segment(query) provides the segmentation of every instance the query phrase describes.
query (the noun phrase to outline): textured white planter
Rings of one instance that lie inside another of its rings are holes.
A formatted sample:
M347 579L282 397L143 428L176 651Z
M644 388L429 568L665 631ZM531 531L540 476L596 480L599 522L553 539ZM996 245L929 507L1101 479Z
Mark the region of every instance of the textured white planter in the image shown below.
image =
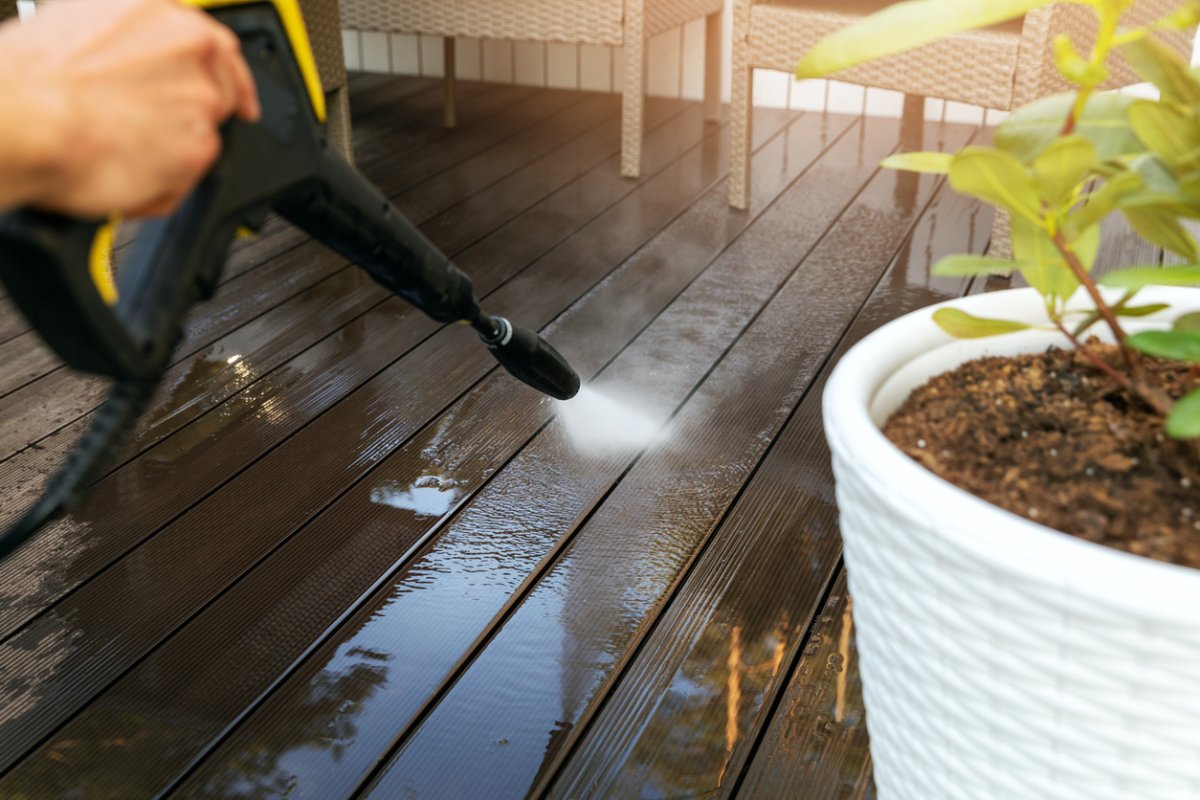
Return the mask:
M1004 511L950 485L910 460L883 437L878 426L924 378L982 354L1004 354L1041 349L1054 335L1026 334L957 342L935 327L928 307L887 324L855 346L836 367L823 397L826 433L832 451L877 787L881 800L1109 798L1200 798L1200 572L1144 559L1067 536ZM1039 300L1032 290L1014 290L955 300L950 304L978 315L1044 322ZM1140 326L1160 325L1185 310L1200 310L1200 289L1164 289L1139 293L1139 302L1171 302L1173 310Z

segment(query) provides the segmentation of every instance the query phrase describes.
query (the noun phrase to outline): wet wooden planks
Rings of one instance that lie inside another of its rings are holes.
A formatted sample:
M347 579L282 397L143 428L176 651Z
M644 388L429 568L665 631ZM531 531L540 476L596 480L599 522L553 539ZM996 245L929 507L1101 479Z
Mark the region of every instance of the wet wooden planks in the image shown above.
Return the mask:
M770 695L808 627L824 585L840 554L820 425L819 404L827 356L862 327L849 321L873 310L877 325L880 306L894 313L905 309L889 290L898 274L909 289L915 288L905 272L923 272L929 258L983 244L971 241L967 224L977 205L941 194L929 209L923 208L937 186L910 186L914 201L906 214L899 205L888 226L880 225L874 246L882 255L872 260L862 245L861 211L848 210L830 236L801 265L799 269L840 276L840 292L830 292L822 310L794 308L807 317L806 330L792 369L804 399L784 406L793 414L745 482L734 485L741 497L730 496L709 525L716 530L695 541L691 563L681 564L673 597L651 614L631 651L637 653L610 688L550 794L557 797L727 792L734 783L770 707ZM900 176L884 172L871 180L860 199L865 207L891 195ZM732 705L713 702L736 686L736 700ZM690 763L697 753L706 753L704 770ZM946 296L927 291L922 300ZM910 291L909 304L918 299L918 292Z
M132 483L143 500L108 516L103 506L87 504L41 541L51 547L56 533L75 538L85 548L60 561L56 581L40 583L2 611L12 632L0 647L0 664L14 682L31 680L30 692L54 694L56 704L36 706L0 724L12 733L0 746L12 758L62 721L63 710L90 697L275 547L309 518L489 367L469 332L449 328L412 363L395 361L438 329L397 300L389 300L295 359L253 392L244 392L150 450L102 482L118 493ZM659 193L686 204L675 192L679 176L657 177L664 169L698 173L687 153L705 154L713 165L720 163L716 130L706 128L693 108L648 135L648 175L641 183L612 180L618 143L614 132L609 163L583 176L583 191L570 180L558 191L579 199L574 213L563 213L568 204L543 201L513 224L494 231L459 262L472 265L472 256L488 255L487 264L471 271L484 295L536 262L567 279L594 281L627 256L588 246L600 275L592 278L541 256L548 247L561 254L578 226L597 223L596 212L659 181ZM117 616L108 630L94 628L67 648L73 668L32 680L62 631L76 630L77 611L102 607L106 602L143 604L149 609L135 620ZM43 559L54 554L32 548L22 556ZM607 239L616 247L628 246L616 235ZM157 528L177 517L178 521L155 536ZM638 235L635 227L620 230L625 237ZM146 544L121 559L142 538ZM680 105L669 101L660 107L679 110ZM224 540L212 536L213 528L224 531ZM644 226L660 224L643 214ZM5 566L30 569L18 560ZM524 216L538 219L535 231ZM364 414L377 426L363 426Z
M499 236L501 241L491 242L480 251L490 257L487 266L494 270L503 266L502 256L507 256L514 268L519 267L526 253L536 253L537 241L560 242L549 258L539 259L539 270L566 280L566 291L560 291L562 301L568 304L608 270L617 265L640 244L639 236L651 235L656 228L672 218L690 202L688 193L680 194L680 189L690 181L701 191L709 187L718 175L724 160L723 145L718 144L718 129L706 127L692 109L688 113L656 135L652 132L648 140L648 176L642 183L614 180L616 159L583 177L586 185L576 188L569 179L558 191L567 193L569 202L552 202L553 213L535 206L529 214L535 219L511 226L512 231ZM472 371L480 375L489 367L479 358L478 345L462 337L463 331L447 329L438 347L431 347L422 361L426 365L423 369L438 374L439 381L414 380L399 369L379 395L388 408L388 416L394 415L395 397L413 393L413 384L425 389L425 394L434 397L441 393L460 391L470 385ZM148 547L164 553L164 566L151 581L164 591L173 583L181 590L188 584L204 583L205 569L201 569L189 579L172 571L179 568L188 573L187 548L200 549L207 557L203 535L194 536L186 524L181 534L155 538ZM147 586L138 587L128 584L122 569L127 560L99 578L99 584L91 583L64 600L74 608L81 608L102 597L125 594L125 601L153 602ZM35 631L52 629L69 620L74 613L60 605L9 640L7 654L15 656L22 648L21 641L50 642ZM280 455L276 464L265 465L260 469L268 483L294 465L296 454L302 458L308 447L301 443L289 452ZM599 228L599 232L609 229L609 235L600 237L606 244L600 247L571 234L574 228L584 222ZM185 592L169 592L171 599L156 608L150 616L171 619L170 615L184 613L186 608L171 607ZM210 531L213 523L212 506L223 507L219 499L191 517L202 531ZM451 372L440 368L461 358L468 349L472 352L468 364L471 368L456 380ZM517 284L510 293L517 305L513 310L521 313L519 303L528 298L537 298L528 288L540 282L531 281L525 285ZM256 507L252 499L248 503L239 497L240 489L235 491L231 510L220 513L223 518L244 514L245 509ZM336 416L321 418L326 431L342 441L347 438ZM100 668L99 682L123 668L118 663L91 664ZM358 347L373 341L396 346L386 335L355 337ZM358 469L369 467L370 456L364 461L350 454L332 455L331 460L343 457ZM106 648L106 652L91 651L103 660L111 658L114 643L111 639L105 644L103 635L97 643ZM420 416L400 414L400 427L419 424ZM28 718L15 727L32 735L36 733L37 726ZM319 463L310 471L315 480L323 481L327 478ZM202 447L205 442L175 437L170 441ZM146 618L129 632L135 636L146 633ZM73 657L90 658L85 653L89 647L73 648ZM376 442L372 445L379 456L385 454L388 448ZM264 517L274 515L270 507L260 503L259 507ZM589 278L582 266L590 262L594 276ZM244 522L252 527L259 520L252 514ZM185 550L171 550L170 541L178 542ZM407 311L398 307L391 315L409 315ZM130 518L124 517L121 534L128 529ZM381 344L372 349L386 354L389 349ZM610 149L615 156L617 142L615 132ZM566 211L573 205L577 207L578 218ZM133 560L145 562L145 552L136 555ZM486 271L476 271L477 286ZM552 316L554 312L544 308L540 314ZM335 482L330 488L333 492L341 491ZM261 486L250 493L261 496ZM89 677L83 684L92 685L96 683ZM666 108L676 108L679 104L667 103ZM630 200L622 205L620 199L627 196ZM638 225L626 224L635 217ZM402 429L398 434L401 442L405 434ZM35 659L29 663L32 668L40 659ZM318 500L314 510L319 509L322 502ZM50 587L48 591L52 593L59 587ZM304 504L297 508L303 514ZM245 486L252 487L254 482L247 482ZM774 115L782 122L784 116ZM385 334L386 329L374 333ZM86 673L82 669L76 677Z
M834 583L807 636L802 655L792 671L793 679L782 696L760 744L758 754L737 790L741 795L755 797L818 797L833 800L856 800L873 795L862 689L857 669L852 616L844 569Z
M618 112L615 97L512 87L481 87L471 97L478 114L453 133L436 127L437 84L419 79L352 80L361 166L472 273L490 308L546 330L602 396L625 401L660 434L651 441L609 432L608 449L577 444L561 409L497 371L466 330L434 326L278 222L241 259L247 288L304 267L329 271L256 314L253 288L229 323L214 305L210 343L183 358L131 445L82 508L0 571L0 795L266 797L275 796L567 797L704 793L774 798L821 786L843 797L870 796L869 762L850 653L828 465L820 433L819 392L830 363L847 344L895 314L966 288L927 279L929 262L943 252L982 249L991 220L929 179L878 172L875 165L902 140L897 121L763 111L756 121L755 196L750 213L729 212L723 201L726 135L686 102L651 101L645 178L633 183L617 176ZM46 407L37 450L16 444L0 467L0 485L29 496L91 406ZM924 147L957 146L974 134L969 128L926 126Z
M893 121L868 120L862 137L853 129L810 171L793 184L628 351L634 358L645 350L653 356L628 364L618 361L600 378L617 382L616 397L645 399L647 378L695 357L713 364L695 389L680 395L665 438L641 452L591 518L552 557L554 563L400 750L371 791L377 797L429 793L436 781L430 768L448 746L468 756L455 777L454 792L466 797L496 786L511 795L527 793L572 743L573 723L587 716L613 658L624 652L687 561L745 481L825 355L822 335L837 339L840 315L854 313L857 282L867 292L933 189L933 180L914 187L918 200L908 211L892 204L893 174L874 175L878 161L895 147L897 132ZM534 770L488 746L503 737L513 748L532 749L541 732L554 728L558 736ZM705 330L686 354L660 362L665 342L689 338L689 324ZM511 693L489 691L489 675L514 674ZM708 354L701 345L710 332L733 348ZM572 683L573 708L563 708L558 687ZM517 673L511 668L527 658L540 666ZM546 608L556 608L557 627L545 623ZM457 733L468 716L474 719L469 733ZM818 307L807 306L811 296L828 298ZM628 796L628 791L601 791L599 795ZM839 263L828 263L829 253L842 253ZM875 223L865 236L862 221ZM560 650L571 640L570 657Z
M437 607L448 629L427 640L419 660L394 665L389 679L401 685L363 710L370 716L346 722L361 728L383 721L399 735L401 721L418 717L424 704L487 628L489 622L555 547L600 502L641 446L635 442L597 456L576 452L557 426L538 431L545 415L526 421L504 420L503 427L518 434L510 447L519 446L525 436L537 434L424 549L406 564L288 685L284 686L224 749L215 769L194 777L192 788L224 780L220 770L268 732L280 730L279 721L303 714L309 687L339 673L339 653L369 651L390 661L392 650L381 643L364 644L403 629L413 632L396 638L397 642L420 637L417 632L431 621L431 610ZM588 376L616 357L593 383L596 392L641 397L641 413L660 421L684 398L754 309L752 304L732 304L724 321L710 313L730 277L705 274L688 286L708 258L666 260L686 243L696 247L708 239L707 257L715 256L735 230L713 240L710 226L696 226L689 212L594 294L589 294L549 334ZM331 757L308 758L302 766L303 778L318 794L337 796L364 780L380 755L379 742L371 736ZM459 454L468 447L477 447L453 420L438 429L448 478L471 473L473 465ZM431 444L422 437L392 469L397 487L405 487L428 466L421 457ZM664 298L652 304L640 303L620 316L604 311L646 281ZM768 296L778 280L766 264L756 279L746 276L747 290ZM725 214L722 187L716 186L699 206L698 215ZM766 146L759 152L769 156L767 173L786 169L785 149ZM670 357L669 343L688 333L703 333L693 346ZM267 734L285 764L292 744ZM656 319L657 310L671 300L672 285L687 290ZM461 585L458 571L482 574L468 588ZM652 319L653 323L626 349L623 343ZM819 128L805 124L800 132L819 138ZM501 385L487 388L494 397L508 389ZM376 515L398 517L394 509L380 509ZM532 503L539 511L531 516L522 511ZM501 435L484 432L484 444Z

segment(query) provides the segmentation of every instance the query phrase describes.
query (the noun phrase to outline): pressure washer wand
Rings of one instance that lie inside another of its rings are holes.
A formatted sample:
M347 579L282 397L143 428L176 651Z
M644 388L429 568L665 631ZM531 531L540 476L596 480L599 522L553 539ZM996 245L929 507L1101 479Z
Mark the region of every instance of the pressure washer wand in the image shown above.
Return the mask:
M538 335L501 317L485 314L474 294L471 281L368 181L332 151L325 150L317 177L274 206L283 217L367 271L377 282L414 305L434 319L443 322L468 321L504 368L519 380L552 397L566 400L578 393L581 380L562 355Z
M502 366L517 379L554 398L564 400L574 397L580 389L580 377L561 354L541 337L528 329L514 324L502 317L492 317L480 311L477 319L472 321L472 325L479 333L480 337Z

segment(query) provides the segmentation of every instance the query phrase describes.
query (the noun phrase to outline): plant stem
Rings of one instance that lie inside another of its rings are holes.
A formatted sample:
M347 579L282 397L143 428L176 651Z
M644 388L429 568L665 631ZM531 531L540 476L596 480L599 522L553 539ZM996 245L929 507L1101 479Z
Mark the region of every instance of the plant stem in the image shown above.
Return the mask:
M1110 307L1104 301L1095 283L1063 236L1060 228L1056 228L1052 236L1052 240L1079 283L1085 288L1093 302L1097 311L1112 331L1117 343L1124 351L1128 351L1125 342L1127 336ZM1135 369L1127 354L1126 360L1131 369Z
M1131 377L1119 374L1106 364L1101 365L1098 358L1075 336L1068 330L1061 320L1056 320L1056 324L1072 343L1083 355L1117 380L1130 391L1140 397L1165 419L1170 413L1174 404L1168 395L1148 380L1148 374L1139 354L1126 344L1127 336L1112 310L1100 294L1097 286L1059 230L1055 228L1052 240L1081 285L1086 289L1097 311L1112 331ZM1200 445L1196 450L1200 456Z
M1071 331L1064 324L1061 319L1055 321L1056 326L1063 335L1071 342L1072 346L1094 366L1103 372L1120 385L1131 392L1137 391L1132 380L1126 375L1119 372L1097 355Z
M1089 64L1093 66L1101 66L1106 60L1112 48L1119 21L1119 15L1098 10L1099 24L1097 35L1089 59ZM1073 133L1082 114L1087 101L1095 89L1095 85L1082 84L1079 91L1061 130L1060 136L1067 136Z
M1151 385L1140 379L1135 380L1115 369L1095 353L1083 342L1069 330L1061 320L1057 320L1055 324L1059 330L1071 343L1074 348L1090 363L1132 394L1142 399L1157 413L1165 418L1170 412L1173 406L1171 399L1159 388Z

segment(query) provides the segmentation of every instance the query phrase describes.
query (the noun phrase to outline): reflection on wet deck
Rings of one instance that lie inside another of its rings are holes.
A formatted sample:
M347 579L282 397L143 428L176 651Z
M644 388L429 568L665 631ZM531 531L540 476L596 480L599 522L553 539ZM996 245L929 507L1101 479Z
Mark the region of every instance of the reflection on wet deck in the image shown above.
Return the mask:
M724 203L728 132L686 101L650 100L642 179L619 178L619 98L613 95L463 84L459 129L440 128L440 85L430 80L358 76L352 84L358 165L471 274L489 309L540 329L584 374L588 397L564 408L499 373L469 331L427 321L331 254L281 224L236 249L217 297L198 312L154 406L88 501L0 568L0 797L715 797L720 796L858 798L874 793L818 396L832 360L882 321L924 303L986 287L927 276L940 254L984 248L991 213L945 190L936 178L879 171L877 162L898 147L958 147L983 134L969 125L764 109L756 117L751 210L733 213ZM58 368L0 298L0 347L24 356L0 367L0 522L13 518L88 420L104 386Z

